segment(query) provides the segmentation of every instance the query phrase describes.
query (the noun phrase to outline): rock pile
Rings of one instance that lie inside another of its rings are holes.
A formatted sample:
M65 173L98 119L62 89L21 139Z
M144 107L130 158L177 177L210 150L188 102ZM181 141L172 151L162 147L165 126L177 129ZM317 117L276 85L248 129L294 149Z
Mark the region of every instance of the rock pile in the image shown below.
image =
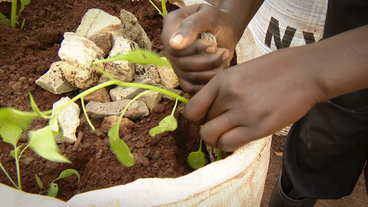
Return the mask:
M95 70L91 63L97 60L113 57L119 53L124 54L136 48L142 48L151 50L152 44L147 35L133 14L125 10L121 10L120 18L110 15L103 11L98 9L90 9L85 14L76 32L66 32L58 53L61 61L52 63L48 72L36 80L36 84L54 94L61 94L76 90L85 90L98 84L109 81L109 78ZM158 67L147 65L134 64L126 61L114 61L104 64L102 63L97 66L119 81L143 83L153 85L170 90L178 94L183 95L182 91L176 89L179 85L178 79L172 68ZM137 95L143 92L145 89L118 86L109 91L104 88L88 95L84 99L87 103L86 110L89 116L93 118L99 118L119 115L128 102ZM166 96L156 92L152 92L141 97L129 107L126 113L126 117L132 120L140 118L149 114L150 110ZM76 140L75 131L79 124L79 108L72 107L68 113L74 118L59 119L61 126L67 126L72 131L64 135L68 139L57 139L58 142L74 143ZM72 119L78 119L74 124L64 123ZM59 100L63 102L66 100Z

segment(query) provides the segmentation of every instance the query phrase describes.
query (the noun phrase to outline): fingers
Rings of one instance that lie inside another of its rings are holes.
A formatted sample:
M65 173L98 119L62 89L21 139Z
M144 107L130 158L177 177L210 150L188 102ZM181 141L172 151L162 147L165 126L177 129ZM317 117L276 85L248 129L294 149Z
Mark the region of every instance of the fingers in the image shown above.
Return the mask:
M214 53L216 54L201 54L176 58L170 58L170 61L174 68L175 70L175 68L179 69L184 72L195 72L212 70L220 67L223 65L222 54L223 56L222 51L218 52Z
M170 32L171 36L169 41L171 47L177 50L181 50L187 47L194 42L197 38L198 34L204 31L212 32L211 30L215 28L211 28L212 23L217 19L215 9L208 5L202 4L198 4L196 5L190 6L180 9L180 12L172 12L166 15L164 19L164 25L176 25ZM197 21L201 19L207 21ZM180 22L180 25L177 23Z

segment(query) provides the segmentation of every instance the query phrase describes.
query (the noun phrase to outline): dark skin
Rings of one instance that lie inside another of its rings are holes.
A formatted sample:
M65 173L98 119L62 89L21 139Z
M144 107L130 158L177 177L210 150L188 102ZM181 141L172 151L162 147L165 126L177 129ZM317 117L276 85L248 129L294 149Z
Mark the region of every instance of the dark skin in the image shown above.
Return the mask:
M242 64L227 68L227 62L232 56L236 44L259 3L253 3L248 15L241 11L241 17L236 17L236 9L246 2L238 0L229 1L225 4L220 3L220 9L208 6L195 6L178 10L165 17L163 34L162 39L167 49L167 56L174 66L174 70L178 75L182 89L192 93L196 93L186 106L185 115L191 122L202 125L200 134L204 141L212 147L217 147L225 151L233 151L245 144L273 133L293 123L302 117L317 103L357 90L368 88L368 25L343 33L322 41L304 46L284 49L279 50ZM201 31L210 31L217 37L218 47L208 42L195 40L195 38ZM182 34L182 42L174 38L178 34ZM188 19L196 24L182 23ZM206 55L200 55L198 51L207 51ZM243 18L242 22L233 19ZM203 16L212 17L204 20Z

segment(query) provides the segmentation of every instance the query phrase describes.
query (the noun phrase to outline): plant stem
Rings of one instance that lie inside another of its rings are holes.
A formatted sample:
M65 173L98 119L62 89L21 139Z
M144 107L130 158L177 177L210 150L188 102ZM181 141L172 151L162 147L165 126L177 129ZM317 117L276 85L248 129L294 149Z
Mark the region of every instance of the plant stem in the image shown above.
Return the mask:
M16 26L16 21L17 17L16 19L17 4L17 0L12 0L11 7L11 27L15 28Z
M167 13L166 4L165 0L161 0L162 10L162 16L164 17Z
M9 175L5 169L1 162L0 163L0 167L4 173L14 186L18 189L18 187L13 180Z

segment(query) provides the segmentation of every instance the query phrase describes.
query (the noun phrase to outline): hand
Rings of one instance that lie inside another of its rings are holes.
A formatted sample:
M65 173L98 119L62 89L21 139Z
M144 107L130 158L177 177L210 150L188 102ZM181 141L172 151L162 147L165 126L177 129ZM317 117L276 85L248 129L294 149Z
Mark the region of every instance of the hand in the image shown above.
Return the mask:
M172 12L166 15L164 19L164 24L162 36L162 40L165 46L166 54L179 78L179 82L183 90L189 93L195 93L201 89L214 75L226 68L229 64L234 52L236 44L241 37L242 31L239 31L232 20L224 13L218 9L208 5L203 4L201 5L195 5L183 8ZM197 35L204 31L208 31L215 35L217 42L217 47L212 41L197 39Z
M316 84L315 77L299 63L300 59L292 57L301 57L302 52L297 52L301 49L285 49L245 63L237 66L231 67L219 73L192 98L187 105L185 111L185 116L192 122L203 125L200 130L200 134L204 141L212 147L219 148L224 151L233 151L247 143L271 134L296 121L306 114L311 107L315 105L317 97L320 97L321 92Z

